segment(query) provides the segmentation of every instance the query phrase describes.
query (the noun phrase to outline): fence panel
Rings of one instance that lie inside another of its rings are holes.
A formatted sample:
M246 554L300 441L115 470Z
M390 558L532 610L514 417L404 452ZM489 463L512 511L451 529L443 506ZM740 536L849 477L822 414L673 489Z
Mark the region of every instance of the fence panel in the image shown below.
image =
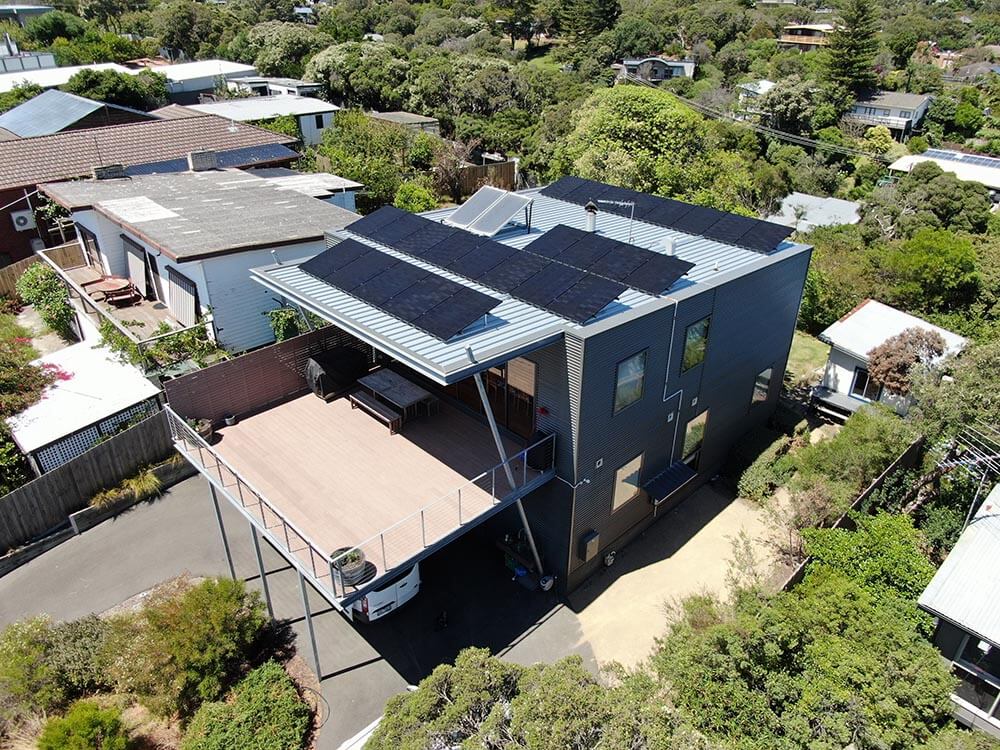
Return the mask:
M461 189L464 195L471 195L483 185L487 184L506 190L516 190L516 162L511 161L479 165L472 165L461 168L459 177Z
M145 466L162 460L172 452L173 447L165 413L161 411L106 441L95 446L77 458L0 498L0 554L45 534L67 523L69 514L85 508L94 494L115 485Z
M36 255L32 256L0 268L0 297L13 297L16 293L16 282L27 268L40 260ZM73 242L46 250L47 256L62 268L73 268L84 264L83 255L78 243Z

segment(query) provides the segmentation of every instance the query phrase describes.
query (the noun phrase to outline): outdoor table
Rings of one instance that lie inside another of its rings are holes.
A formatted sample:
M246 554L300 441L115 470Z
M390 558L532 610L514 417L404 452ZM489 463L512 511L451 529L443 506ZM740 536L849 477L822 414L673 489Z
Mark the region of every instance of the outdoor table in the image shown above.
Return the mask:
M405 419L410 410L421 404L427 404L428 410L435 399L432 393L395 372L385 367L358 379L358 383L379 397L400 409Z
M97 281L91 282L87 285L91 291L97 291L106 295L126 290L131 284L130 280L126 278L112 276L108 276Z

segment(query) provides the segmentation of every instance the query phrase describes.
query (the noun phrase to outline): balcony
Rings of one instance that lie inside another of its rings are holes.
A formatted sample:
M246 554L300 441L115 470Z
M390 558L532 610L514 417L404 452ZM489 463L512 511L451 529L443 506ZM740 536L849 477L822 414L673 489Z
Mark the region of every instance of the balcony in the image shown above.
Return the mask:
M410 565L553 478L554 435L527 447L505 437L507 461L501 463L489 427L456 406L444 402L438 412L409 420L400 434L391 435L387 427L342 398L328 403L311 394L297 396L220 429L211 445L196 434L182 418L168 408L172 433L179 451L220 490L332 601L344 609L387 575ZM357 580L341 574L343 564L363 552L366 569Z
M820 35L810 35L782 34L779 38L779 43L785 45L818 46L828 46L830 42L829 36L824 34Z

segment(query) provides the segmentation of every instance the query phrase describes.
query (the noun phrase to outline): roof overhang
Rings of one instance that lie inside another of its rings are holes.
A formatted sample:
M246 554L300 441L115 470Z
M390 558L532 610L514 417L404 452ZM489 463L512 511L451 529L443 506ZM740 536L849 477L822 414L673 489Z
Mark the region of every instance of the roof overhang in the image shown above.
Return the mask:
M395 321L393 326L404 331L406 335L386 335L359 318L304 291L290 279L308 277L306 273L288 265L272 265L250 269L251 278L289 301L331 323L440 385L449 385L528 353L560 341L564 335L565 325L558 323L517 338L493 336L491 329L464 337L444 347L449 350L449 356L429 356L406 344L407 340L428 340L428 336L414 327ZM354 299L353 305L363 308L372 316L389 320L388 316ZM462 356L454 356L459 351Z

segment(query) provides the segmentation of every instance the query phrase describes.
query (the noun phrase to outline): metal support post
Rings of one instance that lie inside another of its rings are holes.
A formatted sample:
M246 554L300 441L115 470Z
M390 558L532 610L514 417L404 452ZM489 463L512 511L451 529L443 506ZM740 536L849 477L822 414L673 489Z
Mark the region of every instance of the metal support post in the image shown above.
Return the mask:
M265 568L262 556L258 531L253 523L249 522L250 529L259 571L260 578L269 617L274 620L274 615Z
M301 572L297 570L304 612L316 669L317 678L322 681L322 674L316 639L308 597L307 585L304 577Z
M517 488L515 479L507 458L506 453L480 373L478 372L473 375L484 408L491 431L497 447L506 476L512 491ZM520 498L515 502L527 538L540 579L545 576L538 551Z
M225 529L219 501L215 487L209 481L209 486L219 527L226 556L231 578L236 579L235 571L232 556Z

